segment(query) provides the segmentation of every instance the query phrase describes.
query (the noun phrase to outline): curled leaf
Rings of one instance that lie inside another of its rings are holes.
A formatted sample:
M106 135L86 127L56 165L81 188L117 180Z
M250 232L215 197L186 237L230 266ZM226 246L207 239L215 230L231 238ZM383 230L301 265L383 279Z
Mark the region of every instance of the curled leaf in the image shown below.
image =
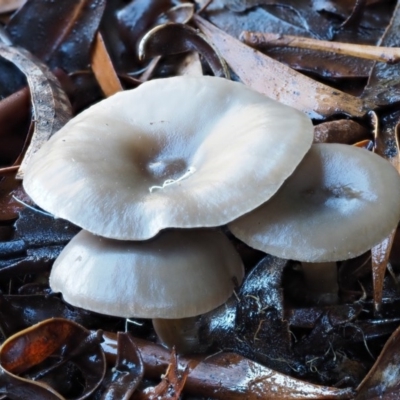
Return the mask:
M42 322L18 333L7 339L0 348L0 365L5 376L10 376L15 381L17 375L22 375L23 380L32 379L31 387L37 385L47 390L59 398L64 398L42 381L48 379L53 371L57 371L68 363L72 363L85 379L85 384L79 399L87 398L100 385L105 373L105 356L99 344L100 342L98 333L92 333L76 323L64 319L54 318ZM19 389L11 384L9 390L12 394Z
M229 78L229 73L226 64L219 54L203 35L198 32L194 29L186 25L174 23L168 23L156 27L151 30L144 36L139 45L139 58L142 59L146 58L176 54L192 51L196 51L203 55L210 66L215 76L224 77Z
M35 126L31 142L27 150L17 175L17 179L22 179L27 164L32 156L41 146L46 141L70 119L71 115L71 107L67 97L61 88L57 80L47 67L38 60L34 56L24 49L0 44L0 56L13 63L26 75L31 94L33 111L33 117L35 121Z

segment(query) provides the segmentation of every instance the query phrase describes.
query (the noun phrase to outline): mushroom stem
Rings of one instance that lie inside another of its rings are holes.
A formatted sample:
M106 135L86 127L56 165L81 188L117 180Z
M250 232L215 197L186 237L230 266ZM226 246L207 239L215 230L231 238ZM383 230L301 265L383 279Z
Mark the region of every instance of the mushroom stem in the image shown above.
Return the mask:
M307 287L310 291L318 297L318 302L322 304L334 304L338 302L338 274L336 262L322 262L318 263L302 262L302 268Z
M164 319L156 318L152 319L154 329L158 337L163 345L169 348L175 347L176 351L181 354L195 352L199 347L198 331L196 322L197 318L195 317L188 317L190 318L172 319Z

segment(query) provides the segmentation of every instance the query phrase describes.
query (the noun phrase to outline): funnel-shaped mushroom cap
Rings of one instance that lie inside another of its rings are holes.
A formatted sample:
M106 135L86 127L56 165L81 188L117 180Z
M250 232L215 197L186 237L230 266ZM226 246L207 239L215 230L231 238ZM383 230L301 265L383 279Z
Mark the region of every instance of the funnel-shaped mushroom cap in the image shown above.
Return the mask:
M242 84L215 77L176 77L151 81L133 90L119 93L97 104L74 118L44 145L34 158L25 175L24 186L27 192L40 207L93 233L110 238L130 240L143 240L154 236L162 229L170 227L184 228L218 226L227 223L258 206L272 196L287 177L292 173L311 145L313 132L310 120L300 112L272 100L247 88ZM269 182L261 187L261 182Z
M191 230L189 231L166 231L150 241L139 242L121 241L99 237L83 231L76 235L65 248L55 262L50 277L50 285L53 291L62 293L65 300L72 305L100 313L123 317L154 318L183 318L202 314L224 303L232 294L235 284L240 284L243 277L243 266L240 258L230 241L221 232L209 230Z
M378 156L363 149L341 144L319 144L313 146L293 174L270 200L257 209L233 222L229 226L233 234L252 247L280 257L310 262L319 262L338 261L358 256L380 242L396 227L400 217L400 176L390 163Z

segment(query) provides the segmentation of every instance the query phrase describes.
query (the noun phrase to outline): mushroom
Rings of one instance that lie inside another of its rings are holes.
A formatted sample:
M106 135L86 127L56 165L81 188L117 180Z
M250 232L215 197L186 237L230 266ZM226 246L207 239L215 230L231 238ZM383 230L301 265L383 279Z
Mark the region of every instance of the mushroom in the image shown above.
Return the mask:
M397 225L400 218L400 176L391 164L377 155L356 147L340 144L315 144L311 148L295 171L272 198L260 207L233 222L229 226L232 233L241 240L252 247L279 257L301 261L306 281L309 287L325 293L325 302L329 303L337 299L337 272L336 261L352 258L364 253L385 238Z
M104 314L121 317L152 318L157 333L162 342L169 346L175 345L179 353L196 350L195 316L205 313L224 303L232 294L235 286L240 284L244 274L242 262L234 247L223 233L215 230L194 230L169 230L148 241L137 242L108 239L93 235L86 231L79 232L65 248L55 262L50 275L50 286L54 292L61 292L66 302L78 307Z
M118 93L83 112L70 121L37 152L27 170L24 181L24 189L40 207L97 235L122 240L144 240L152 237L165 228L215 227L225 224L260 205L273 195L286 178L290 176L311 145L313 137L313 129L309 118L297 110L281 104L247 88L243 84L216 77L191 77L187 76L153 80L142 84L139 88Z

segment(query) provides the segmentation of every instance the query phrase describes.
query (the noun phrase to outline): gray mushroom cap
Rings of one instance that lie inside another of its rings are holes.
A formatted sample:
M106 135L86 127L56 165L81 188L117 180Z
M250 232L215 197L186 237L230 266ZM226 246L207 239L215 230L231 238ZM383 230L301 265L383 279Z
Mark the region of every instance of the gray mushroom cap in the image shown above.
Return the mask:
M140 242L121 241L99 237L83 231L77 234L65 248L55 262L50 275L50 285L53 291L62 293L64 300L75 306L104 314L122 317L153 318L183 318L195 316L209 311L225 302L231 295L236 284L240 284L244 274L242 262L235 249L225 235L217 230L188 230L165 231L152 240Z
M311 146L313 135L312 125L308 117L296 110L281 104L247 88L242 84L215 77L191 77L187 76L155 80L142 84L139 88L119 93L93 106L70 121L37 152L27 170L23 184L26 191L39 206L58 217L66 219L92 233L105 237L127 240L144 240L152 237L165 228L215 227L225 224L260 205L273 195L286 178L290 175ZM261 182L269 182L261 187Z
M273 197L260 207L231 223L229 227L234 235L252 247L279 257L309 262L327 262L348 259L359 255L376 245L395 229L400 218L400 176L390 163L377 155L356 147L339 144L314 144L296 170Z

